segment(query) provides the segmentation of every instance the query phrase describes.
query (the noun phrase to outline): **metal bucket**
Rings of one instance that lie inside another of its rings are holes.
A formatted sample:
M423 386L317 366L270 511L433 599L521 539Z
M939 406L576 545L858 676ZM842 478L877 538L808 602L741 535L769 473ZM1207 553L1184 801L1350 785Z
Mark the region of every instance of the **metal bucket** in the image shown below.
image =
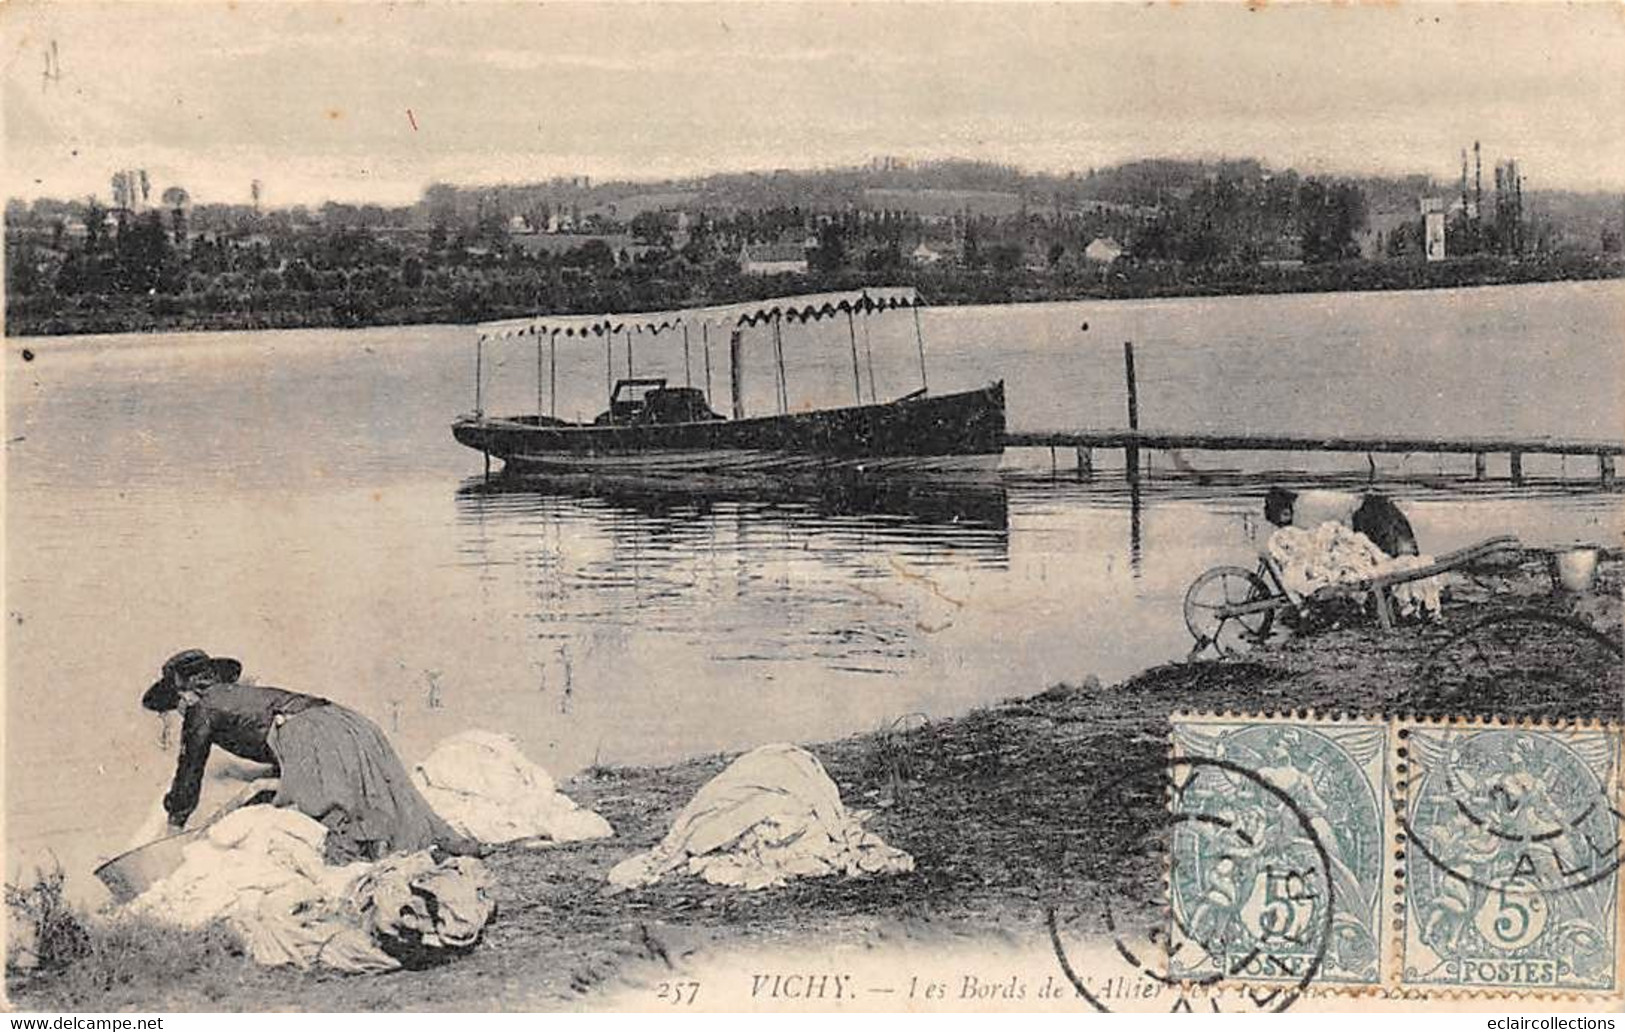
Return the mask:
M1598 550L1593 547L1578 547L1554 553L1552 557L1554 580L1566 591L1577 593L1589 592L1594 585L1599 556Z
M185 847L205 834L206 829L200 828L159 839L121 854L96 868L94 873L110 891L115 902L121 904L133 899L175 871L183 863Z

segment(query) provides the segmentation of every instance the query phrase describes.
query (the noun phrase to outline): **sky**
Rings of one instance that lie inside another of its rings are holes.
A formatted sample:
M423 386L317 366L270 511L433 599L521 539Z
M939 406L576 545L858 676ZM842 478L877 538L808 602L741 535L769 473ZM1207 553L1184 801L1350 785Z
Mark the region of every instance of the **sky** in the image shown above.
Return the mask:
M181 184L200 202L247 202L253 179L264 181L266 203L411 202L433 180L466 184L530 181L557 175L649 179L709 172L854 165L876 156L982 158L1045 171L1083 170L1141 157L1258 157L1272 165L1322 173L1427 173L1453 181L1462 147L1482 139L1485 158L1518 157L1529 188L1625 189L1625 4L1281 4L772 4L222 3L86 3L15 0L0 10L6 195L108 198L114 169L148 168L156 191Z

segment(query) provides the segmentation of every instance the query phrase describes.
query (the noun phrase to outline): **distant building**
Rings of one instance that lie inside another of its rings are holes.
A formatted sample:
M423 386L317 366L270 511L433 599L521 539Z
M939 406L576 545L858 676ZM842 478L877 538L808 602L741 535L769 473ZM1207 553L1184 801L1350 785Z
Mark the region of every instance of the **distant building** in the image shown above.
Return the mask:
M938 264L944 257L942 252L930 246L924 242L920 242L910 255L910 261L917 266L926 266Z
M766 276L792 274L807 274L809 267L805 248L800 244L746 244L741 248L740 259L741 270L744 275Z
M1108 237L1097 237L1086 246L1083 253L1086 260L1090 262L1109 265L1113 263L1123 255L1124 249L1115 239Z
M1444 260L1446 256L1446 222L1444 206L1442 199L1423 197L1420 201L1424 221L1425 259L1430 262Z
M1397 233L1403 233L1416 224L1416 214L1407 208L1401 209L1374 210L1369 213L1366 225L1353 235L1362 259L1375 260L1386 257L1391 242Z

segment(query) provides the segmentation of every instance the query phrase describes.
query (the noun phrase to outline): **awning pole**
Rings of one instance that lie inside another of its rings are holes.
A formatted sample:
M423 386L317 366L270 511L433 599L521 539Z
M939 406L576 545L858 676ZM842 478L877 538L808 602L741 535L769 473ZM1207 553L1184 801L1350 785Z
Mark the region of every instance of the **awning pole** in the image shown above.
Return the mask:
M780 414L787 414L788 410L787 380L784 362L782 335L782 316L776 315L773 324L774 343L777 365L778 394Z
M742 352L742 330L737 327L731 330L729 347L730 353L732 407L734 420L744 419Z
M556 419L556 332L549 335L550 368L549 373L550 384L549 389L549 416Z
M714 401L711 365L711 356L709 348L708 329L708 323L702 323L702 340L704 360L707 403L710 404Z
M876 401L876 394L875 379L870 332L870 325L869 314L865 310L864 317L864 346L869 376L871 403Z
M538 424L543 410L543 351L541 338L538 334L536 342L536 392Z
M685 369L685 386L692 388L692 376L690 354L690 339L688 326L684 323L683 330Z
M849 309L846 314L849 326L849 333L856 400L858 404L862 405L862 394L861 379L853 317L852 313Z
M627 360L627 376L629 379L634 377L632 331L629 329L626 334Z
M915 304L913 311L921 376L922 392L928 390L925 356L919 306Z
M483 349L484 337L477 337L476 346L476 374L475 397L475 417L483 416Z
M606 397L612 397L614 388L613 379L613 356L612 352L613 336L611 332L606 331L605 335L606 347Z

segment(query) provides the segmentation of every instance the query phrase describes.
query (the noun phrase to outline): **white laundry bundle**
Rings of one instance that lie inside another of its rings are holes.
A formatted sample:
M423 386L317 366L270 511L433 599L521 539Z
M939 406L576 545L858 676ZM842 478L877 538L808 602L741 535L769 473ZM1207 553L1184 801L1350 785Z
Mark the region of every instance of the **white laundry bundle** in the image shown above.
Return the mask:
M460 950L474 943L495 910L489 894L490 875L479 860L460 857L436 863L429 851L336 867L323 863L326 827L296 810L254 804L234 811L213 824L184 849L181 866L124 906L124 912L187 928L199 928L218 920L236 933L256 962L268 966L322 967L353 973L377 973L398 969L402 963L382 946L405 946L418 956L437 950Z
M664 839L652 849L622 861L609 872L608 881L619 889L650 885L680 867L713 883L755 889L780 885L795 877L883 875L913 871L914 859L863 828L867 813L846 810L834 783L814 756L799 747L776 743L745 753L703 787L678 815Z
M296 810L259 805L244 807L221 818L184 849L181 866L124 906L124 912L194 929L220 919L240 937L256 962L270 966L289 964L305 969L319 963L345 971L372 972L393 970L399 964L379 949L357 923L343 919L339 905L356 879L371 867L366 862L331 868L322 861L327 828Z
M1308 596L1325 587L1353 585L1380 575L1422 568L1434 562L1430 556L1390 557L1364 535L1342 524L1327 521L1311 531L1289 526L1276 530L1268 541L1267 550L1280 573L1284 587L1295 595ZM1437 617L1440 610L1441 577L1434 576L1392 586L1390 590L1401 616L1419 613Z
M414 783L433 809L458 833L485 843L499 844L525 840L564 842L604 838L614 833L602 816L581 807L560 792L546 770L529 760L510 736L473 729L446 739L412 771Z

